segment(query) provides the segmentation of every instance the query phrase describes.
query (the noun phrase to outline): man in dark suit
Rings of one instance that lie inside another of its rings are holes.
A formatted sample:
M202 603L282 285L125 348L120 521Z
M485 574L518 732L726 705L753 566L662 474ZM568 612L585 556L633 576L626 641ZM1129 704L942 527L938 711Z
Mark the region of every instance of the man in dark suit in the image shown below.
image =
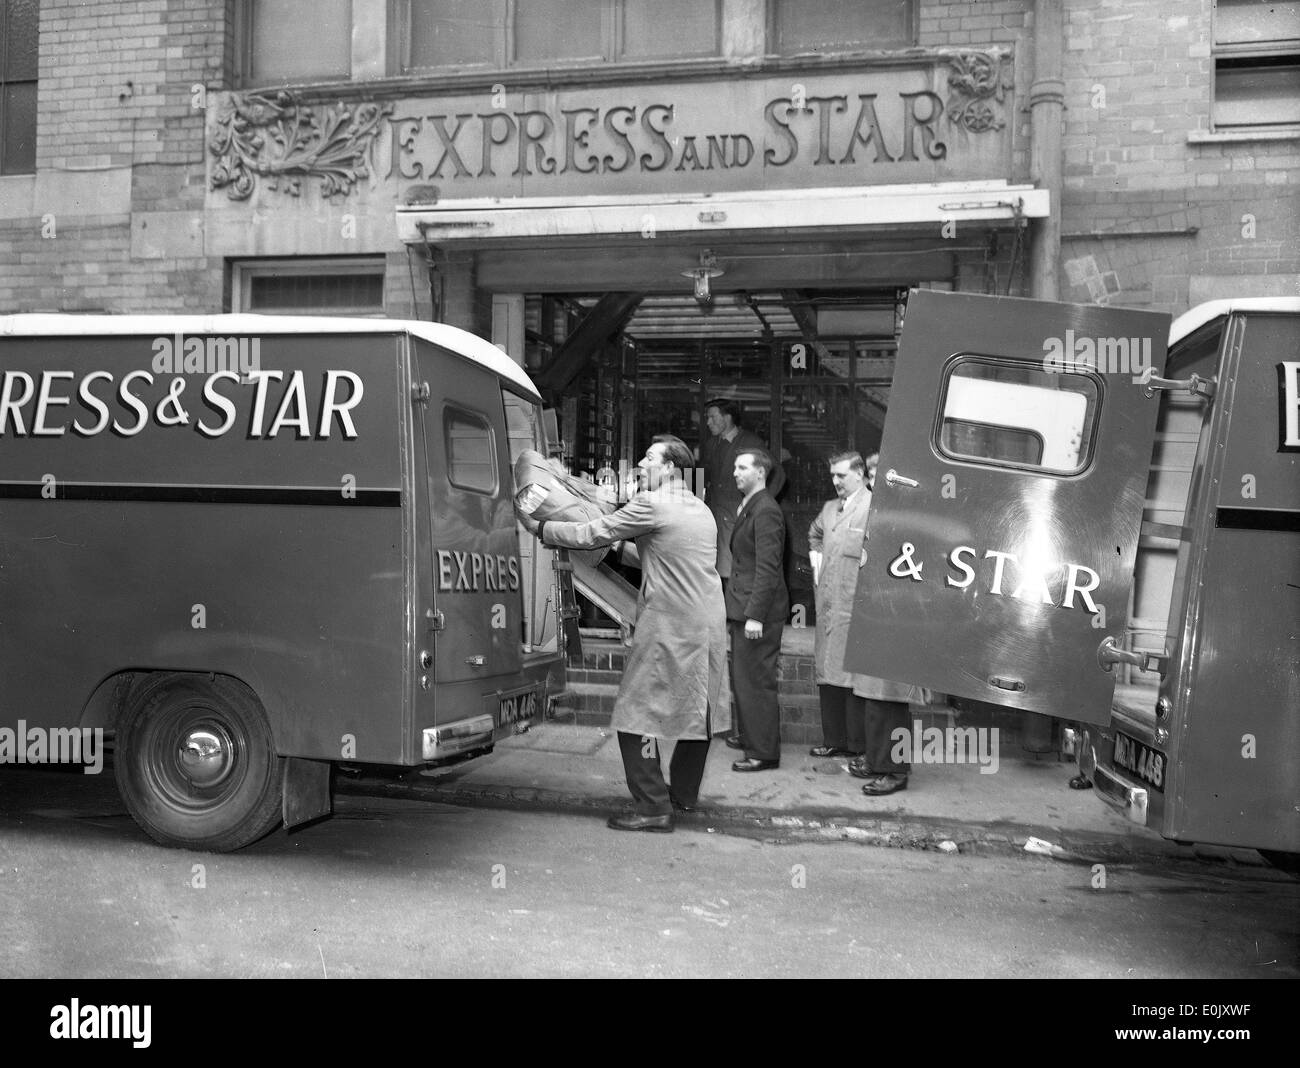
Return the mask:
M739 737L747 758L733 763L733 771L750 772L778 767L780 755L779 714L777 695L777 666L782 635L789 604L783 569L786 521L780 507L766 490L767 477L773 468L773 461L766 451L756 448L738 454L734 466L734 479L742 498L730 541L732 572L724 594L732 649L731 680Z
M716 570L725 583L731 573L730 538L742 497L734 480L734 462L742 452L753 449L764 449L764 443L755 433L740 426L740 408L736 402L725 398L716 398L708 402L705 413L706 424L711 436L700 445L700 459L704 474L705 500L713 514L718 528L718 549ZM785 473L777 463L767 475L767 492L775 499L785 484Z

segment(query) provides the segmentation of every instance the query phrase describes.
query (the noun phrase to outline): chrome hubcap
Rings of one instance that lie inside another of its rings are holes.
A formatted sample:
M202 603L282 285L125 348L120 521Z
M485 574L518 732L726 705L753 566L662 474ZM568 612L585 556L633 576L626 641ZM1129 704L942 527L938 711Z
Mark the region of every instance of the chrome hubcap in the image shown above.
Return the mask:
M230 772L232 752L229 739L211 728L196 728L189 731L182 741L180 748L180 760L187 776L197 785L207 787L221 781Z

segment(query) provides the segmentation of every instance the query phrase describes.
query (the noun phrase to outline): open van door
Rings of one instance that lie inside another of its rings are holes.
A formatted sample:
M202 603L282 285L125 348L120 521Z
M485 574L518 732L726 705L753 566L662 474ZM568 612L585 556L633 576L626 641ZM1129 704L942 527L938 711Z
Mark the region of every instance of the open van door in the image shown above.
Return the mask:
M1125 625L1159 397L1147 395L1141 376L1163 371L1170 316L1152 312L915 290L909 295L867 529L867 554L859 578L844 667L850 671L925 686L941 692L1089 723L1107 723Z

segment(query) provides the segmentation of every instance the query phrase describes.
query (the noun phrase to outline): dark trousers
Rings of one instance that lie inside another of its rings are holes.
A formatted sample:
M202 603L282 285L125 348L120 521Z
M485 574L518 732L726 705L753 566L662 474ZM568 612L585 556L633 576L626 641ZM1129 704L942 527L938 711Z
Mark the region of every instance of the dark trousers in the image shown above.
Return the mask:
M692 806L696 804L707 759L709 741L684 739L676 741L669 767L671 789L664 779L661 766L658 740L652 737L619 731L618 736L628 788L634 800L636 813L643 815L671 815L673 798L681 805Z
M874 774L892 774L909 775L911 763L906 759L901 762L893 761L891 754L897 743L891 736L899 727L908 731L904 755L909 756L912 750L911 727L908 721L909 705L905 702L885 701L863 698L866 709L865 769Z
M818 684L823 743L827 747L847 750L856 754L866 752L865 729L865 699L854 694L851 688L824 684Z
M743 745L747 757L764 760L778 760L780 756L779 713L777 689L777 668L784 621L764 623L762 636L758 639L747 639L744 633L745 621L728 620L731 637L731 680L738 735Z

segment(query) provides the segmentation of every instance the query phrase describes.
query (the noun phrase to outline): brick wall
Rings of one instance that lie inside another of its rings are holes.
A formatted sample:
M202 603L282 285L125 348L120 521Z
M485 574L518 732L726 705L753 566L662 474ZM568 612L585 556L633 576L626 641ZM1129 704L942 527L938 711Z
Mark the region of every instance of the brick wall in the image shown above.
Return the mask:
M1153 4L1098 0L1069 0L1066 6L1066 120L1064 136L1062 299L1091 302L1088 278L1102 278L1111 303L1179 312L1216 292L1191 292L1195 276L1238 276L1234 295L1267 289L1300 271L1300 214L1295 207L1300 189L1300 140L1193 143L1188 137L1209 131L1213 73L1210 0L1182 0ZM1077 236L1098 231L1189 230L1198 232L1124 238Z
M137 4L44 0L41 5L36 176L5 178L0 206L0 311L220 311L222 298L222 263L203 254L204 118L194 86L220 87L233 0L145 0Z
M204 255L204 116L193 87L224 88L234 49L233 0L145 0L132 6L101 0L45 0L41 6L37 176L0 179L0 310L217 311L224 306L223 262ZM1062 297L1081 302L1097 300L1177 311L1220 290L1293 292L1300 273L1299 142L1295 140L1207 141L1213 72L1210 41L1211 0L1174 0L1160 5L1129 0L1066 0ZM923 48L1010 47L1016 55L1014 97L1008 112L1016 127L1012 180L1028 175L1029 116L1025 108L1033 75L1033 0L947 0L921 4L918 41ZM472 258L443 265L445 319L482 332L489 322L488 299L474 287ZM390 270L386 292L393 314L429 314L428 285L418 262L414 298L406 256L383 248ZM1019 292L1005 245L989 271L973 256L958 267L962 288ZM1167 231L1162 235L1121 236L1137 231Z

